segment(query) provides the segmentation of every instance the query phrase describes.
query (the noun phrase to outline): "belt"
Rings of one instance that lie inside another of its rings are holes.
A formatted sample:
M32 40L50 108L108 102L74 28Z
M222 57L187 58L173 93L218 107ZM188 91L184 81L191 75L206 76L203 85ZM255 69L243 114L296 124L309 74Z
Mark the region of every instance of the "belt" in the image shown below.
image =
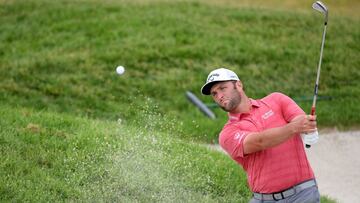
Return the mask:
M279 200L284 199L293 195L303 190L311 187L316 185L316 181L313 179L312 179L299 184L292 187L283 191L274 193L267 194L257 193L253 193L254 198L260 200L275 200L275 201Z

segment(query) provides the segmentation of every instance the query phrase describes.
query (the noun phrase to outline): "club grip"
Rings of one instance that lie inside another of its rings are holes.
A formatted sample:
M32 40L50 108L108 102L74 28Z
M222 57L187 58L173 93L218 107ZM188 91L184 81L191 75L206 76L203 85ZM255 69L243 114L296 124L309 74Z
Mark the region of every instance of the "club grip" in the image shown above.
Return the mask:
M311 109L311 115L315 115L315 108L314 105Z
M315 106L312 106L311 109L311 113L310 113L312 116L315 115ZM306 149L307 148L310 148L312 146L309 144L305 144ZM316 131L316 133L317 133L317 132Z

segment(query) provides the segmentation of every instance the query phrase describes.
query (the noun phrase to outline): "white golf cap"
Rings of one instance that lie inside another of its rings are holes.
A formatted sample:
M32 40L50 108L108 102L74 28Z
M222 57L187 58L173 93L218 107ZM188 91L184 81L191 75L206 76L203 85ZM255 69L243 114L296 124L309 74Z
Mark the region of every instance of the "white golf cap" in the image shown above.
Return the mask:
M226 81L239 81L239 79L237 75L232 71L228 69L224 68L218 68L220 69L216 69L211 72L210 73L207 78L206 82L201 89L202 94L206 95L210 95L210 91L212 86L217 82Z

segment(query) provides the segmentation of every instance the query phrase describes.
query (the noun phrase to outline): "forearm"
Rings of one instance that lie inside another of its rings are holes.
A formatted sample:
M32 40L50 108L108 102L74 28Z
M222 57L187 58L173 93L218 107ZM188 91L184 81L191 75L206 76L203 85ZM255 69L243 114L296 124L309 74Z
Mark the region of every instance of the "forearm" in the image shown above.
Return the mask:
M247 136L244 140L243 149L244 147L244 154L248 154L252 153L272 147L276 146L284 142L291 137L299 133L306 133L311 132L316 130L316 116L308 115L309 116L303 115L297 116L284 126L275 128L268 129L261 132L252 133Z
M259 151L279 145L293 136L297 133L292 124L290 123L289 123L281 127L273 128L265 130L261 132L255 133L253 133L247 136L244 141L244 154L248 154Z

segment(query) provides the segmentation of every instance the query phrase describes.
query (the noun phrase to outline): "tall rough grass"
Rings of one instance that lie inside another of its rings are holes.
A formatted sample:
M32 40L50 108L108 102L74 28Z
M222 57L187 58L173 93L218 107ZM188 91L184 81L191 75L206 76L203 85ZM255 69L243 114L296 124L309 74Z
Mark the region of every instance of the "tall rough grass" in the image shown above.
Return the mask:
M133 120L137 115L137 111L127 106L134 102L141 106L142 100L132 100L138 95L145 95L158 102L160 111L176 119L184 126L183 133L178 133L180 137L216 143L218 131L226 120L226 114L215 108L218 119L214 121L208 119L185 99L185 91L190 90L206 103L212 103L211 99L200 95L199 90L206 76L211 69L221 66L229 67L238 73L243 81L250 97L259 98L273 91L280 91L298 100L305 111L310 111L311 98L318 60L322 29L322 16L310 8L306 10L271 9L267 7L239 7L230 5L217 7L213 4L194 1L150 1L146 3L121 1L30 1L1 1L0 36L1 41L0 48L0 99L1 103L82 115L96 118L113 120L122 115L128 115L122 120ZM319 91L319 96L326 96L332 100L319 100L317 110L319 127L334 127L343 128L356 127L359 122L357 102L360 89L356 81L359 76L359 19L330 13ZM120 77L114 73L117 65L126 66L126 73ZM330 3L329 10L336 9L335 3Z
M189 143L178 139L173 136L171 129L158 130L158 123L164 123L164 119L151 109L152 104L145 104L141 123L146 125L129 125L120 121L108 122L83 118L78 118L64 114L58 114L50 112L37 112L30 109L15 109L5 106L1 106L1 113L6 118L1 120L0 125L2 130L0 134L1 164L1 183L0 192L2 201L26 201L35 202L50 201L143 202L246 202L249 197L249 192L246 186L246 178L240 168L223 154L210 151L206 148L194 143Z

